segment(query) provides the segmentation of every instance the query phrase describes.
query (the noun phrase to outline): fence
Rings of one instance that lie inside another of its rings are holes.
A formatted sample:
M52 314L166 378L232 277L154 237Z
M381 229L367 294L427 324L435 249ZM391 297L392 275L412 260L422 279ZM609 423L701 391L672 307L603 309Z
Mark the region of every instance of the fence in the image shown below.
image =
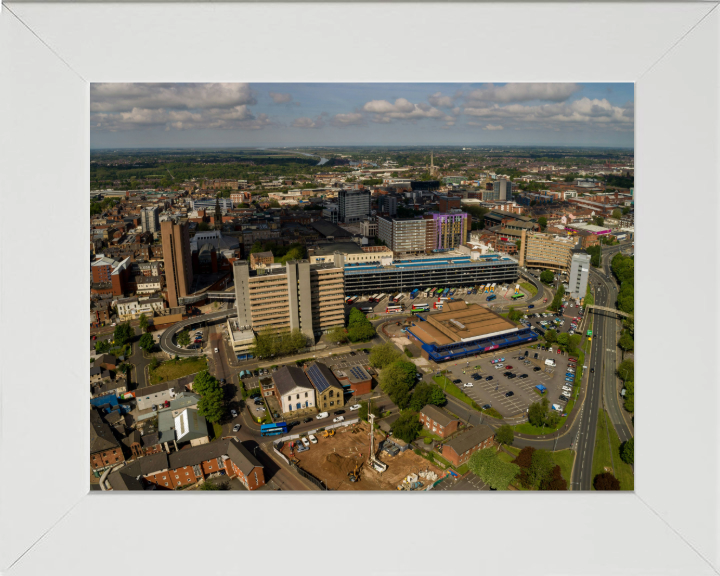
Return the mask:
M359 418L351 420L329 425L321 428L327 430L349 426L359 422ZM300 434L293 434L281 438L276 442L285 442L290 440L294 440L300 438ZM309 435L312 434L317 434L320 428L309 431L303 434Z
M321 490L325 491L329 489L323 484L323 482L308 472L302 469L300 466L293 462L290 462L290 466L295 470L302 476L317 486Z

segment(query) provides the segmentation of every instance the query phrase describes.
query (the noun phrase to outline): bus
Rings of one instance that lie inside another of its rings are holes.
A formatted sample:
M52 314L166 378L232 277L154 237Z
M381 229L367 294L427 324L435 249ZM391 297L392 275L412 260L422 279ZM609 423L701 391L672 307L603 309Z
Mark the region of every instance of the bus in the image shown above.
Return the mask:
M449 288L445 288L442 293L441 296L446 296L449 292Z
M434 302L433 307L437 310L442 310L443 308L443 302Z
M346 299L346 304L351 305L355 303L359 298L359 296L353 296L351 297Z
M519 294L514 294L512 297L513 300L518 300L525 297L525 294L523 293L517 293Z
M380 302L385 298L386 294L384 293L379 293L375 301L378 302Z
M379 294L374 294L368 298L369 302L377 302Z
M414 312L425 311L429 311L429 306L426 302L421 304L413 304L412 307L412 311Z
M285 434L288 432L288 428L286 422L279 422L277 423L269 424L265 424L261 425L261 436L272 436L276 435Z
M492 283L490 291L493 293L495 292L496 284L497 283Z
M404 294L402 293L398 293L391 299L392 303L398 303L404 296Z
M372 306L369 306L365 307L361 307L360 310L365 313L368 313L373 312L374 308Z
M477 289L479 294L484 292L485 285L480 285Z
M417 296L419 292L419 289L416 288L415 290L414 288L410 294L410 298L414 300Z
M403 308L399 305L388 305L386 308L386 313L395 313L402 312Z

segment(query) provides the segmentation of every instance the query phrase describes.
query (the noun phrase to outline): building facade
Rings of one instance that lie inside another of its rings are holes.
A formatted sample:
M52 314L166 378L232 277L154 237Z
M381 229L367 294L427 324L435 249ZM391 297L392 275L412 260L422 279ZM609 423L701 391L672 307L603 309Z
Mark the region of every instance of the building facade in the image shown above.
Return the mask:
M442 446L442 456L456 467L463 465L477 451L494 445L494 434L492 429L486 425L479 425L460 435Z
M370 192L367 190L340 190L338 193L338 218L341 223L353 223L360 222L366 219L370 213Z
M521 267L547 269L562 272L569 272L573 250L576 246L577 240L573 238L527 231L522 229L520 240L521 244L519 252L519 263Z
M459 212L446 214L444 213L432 215L434 236L433 245L433 250L449 250L456 249L467 242L470 225L470 216L466 213Z
M341 408L345 405L344 400L344 390L342 386L329 368L323 363L313 362L305 366L305 374L315 388L316 392L316 402L318 411L333 411Z
M301 368L294 366L284 366L272 375L274 386L274 393L281 407L282 414L285 415L299 416L315 409L315 398L316 392L315 388L311 383Z
M575 252L572 256L568 284L570 295L574 298L584 298L586 294L591 263L591 256L583 252Z
M161 209L157 206L143 208L141 212L141 226L143 232L149 232L154 235L160 232L159 213Z
M511 181L503 179L493 182L493 192L498 196L496 199L501 201L512 200L512 183Z
M460 421L454 418L439 408L433 405L426 405L420 412L419 419L424 428L442 438L446 438L457 432Z
M161 235L162 239L164 268L166 277L168 300L170 307L174 308L178 306L178 298L189 296L193 280L192 261L188 224L186 220L177 223L169 220L161 222Z
M431 219L416 218L396 219L381 216L377 218L378 224L378 236L395 254L418 254L431 252L435 246L434 229L435 220Z

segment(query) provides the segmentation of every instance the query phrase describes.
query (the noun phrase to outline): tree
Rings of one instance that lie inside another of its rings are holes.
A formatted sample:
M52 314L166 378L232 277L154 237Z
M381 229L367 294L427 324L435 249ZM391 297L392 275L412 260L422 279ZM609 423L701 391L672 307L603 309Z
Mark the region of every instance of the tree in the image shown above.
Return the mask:
M622 208L622 215L627 215L630 211L630 207L626 206Z
M377 418L379 418L381 414L380 410L373 400L368 401L360 401L360 408L358 412L358 416L361 420L368 421L369 419L369 414L373 414Z
M416 386L412 394L410 402L410 410L419 411L425 406L430 404L439 406L445 404L446 400L445 396L441 388L435 384L422 381Z
M559 465L555 465L549 477L545 479L542 483L540 487L541 490L558 491L567 490L567 481L562 477L562 473Z
M601 258L602 250L601 246L596 245L594 246L590 246L586 248L586 252L591 255L591 265L594 267L600 267Z
M525 314L521 311L515 309L511 306L508 312L508 319L516 322L520 320L524 315Z
M498 443L508 445L512 445L514 438L514 433L512 427L506 424L497 429L495 436L495 439Z
M416 376L416 365L410 362L400 359L388 365L381 371L380 378L380 385L382 389L399 408L403 410L410 404L410 392L415 382Z
M627 383L629 381L634 381L634 362L631 358L627 360L623 360L618 367L617 373L621 380Z
M190 344L190 336L188 330L184 330L178 334L177 337L177 343L181 346L186 346Z
M348 331L348 339L352 342L366 342L375 337L377 333L374 327L370 322L366 320L365 323L353 326Z
M600 216L596 216L594 219L594 222L596 226L603 226L604 224L604 218Z
M620 338L618 342L618 346L623 350L623 352L629 351L634 349L634 341L632 337L628 331L624 330L623 331Z
M492 488L498 490L506 490L508 486L520 471L520 467L515 464L502 461L497 457L497 453L494 448L485 448L474 453L470 458L468 462L468 468L482 480Z
M208 389L219 386L216 378L210 374L208 370L205 370L195 375L193 382L192 390L197 393L201 395L205 394Z
M634 439L632 436L630 439L622 443L620 447L620 456L622 460L626 463L631 465L634 464Z
M224 394L223 390L215 377L206 370L196 375L193 382L193 391L200 394L201 398L198 404L198 412L205 417L208 422L215 423L220 421L226 415L226 408Z
M541 217L538 219L538 223L540 226L542 231L544 231L547 227L547 218L543 217Z
M527 478L528 482L532 487L537 488L547 479L551 477L552 471L555 465L554 461L550 452L546 450L539 449L534 451L527 473Z
M141 330L144 334L147 330L149 326L149 321L145 314L143 313L142 313L139 318L139 326Z
M614 209L612 213L612 217L615 219L621 219L622 215L622 213L620 209Z
M566 349L568 347L569 341L570 336L566 333L561 333L557 335L557 343L562 347Z
M595 476L593 483L595 490L620 490L620 484L617 478L612 474L608 472L604 472Z
M539 402L531 403L528 409L528 422L534 426L539 427L546 423L549 412L549 404L547 398L542 398Z
M400 358L401 354L392 342L386 342L386 343L373 347L370 352L369 359L370 366L381 369L390 364L399 358Z
M551 329L546 331L544 337L547 343L551 344L557 341L557 332L553 329Z
M129 322L128 322L117 325L115 328L113 338L116 344L122 346L129 342L134 336L134 331L131 326Z
M417 413L410 411L405 411L400 414L398 419L393 423L391 429L394 437L396 437L408 443L412 442L418 435L422 427L417 415Z
M154 345L154 340L152 334L146 333L141 336L139 340L139 344L140 348L147 352L149 352L153 349Z
M149 366L150 370L154 370L160 366L160 362L157 357L153 357L150 362Z
M543 270L540 276L540 280L544 283L548 285L552 284L552 283L554 279L554 274L552 271L548 270Z
M346 329L342 326L339 326L332 329L328 332L326 337L328 341L340 344L346 342L348 338Z

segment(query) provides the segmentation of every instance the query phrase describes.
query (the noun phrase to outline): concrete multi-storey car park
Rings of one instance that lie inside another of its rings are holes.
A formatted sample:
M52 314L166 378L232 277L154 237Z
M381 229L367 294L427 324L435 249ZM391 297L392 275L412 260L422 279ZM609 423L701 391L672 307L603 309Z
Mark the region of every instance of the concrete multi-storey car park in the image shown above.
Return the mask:
M519 327L485 307L475 304L468 305L462 301L451 301L446 304L446 310L435 313L418 313L416 317L418 321L407 329L408 336L419 344L422 356L436 362L462 358L516 345L534 342L538 339L537 334L527 327Z
M364 295L383 292L403 291L433 287L468 287L480 284L515 282L518 277L518 262L507 256L496 254L483 255L474 260L470 256L458 253L434 257L424 257L394 260L390 265L383 265L378 262L363 264L346 264L344 269L345 293L349 295Z

